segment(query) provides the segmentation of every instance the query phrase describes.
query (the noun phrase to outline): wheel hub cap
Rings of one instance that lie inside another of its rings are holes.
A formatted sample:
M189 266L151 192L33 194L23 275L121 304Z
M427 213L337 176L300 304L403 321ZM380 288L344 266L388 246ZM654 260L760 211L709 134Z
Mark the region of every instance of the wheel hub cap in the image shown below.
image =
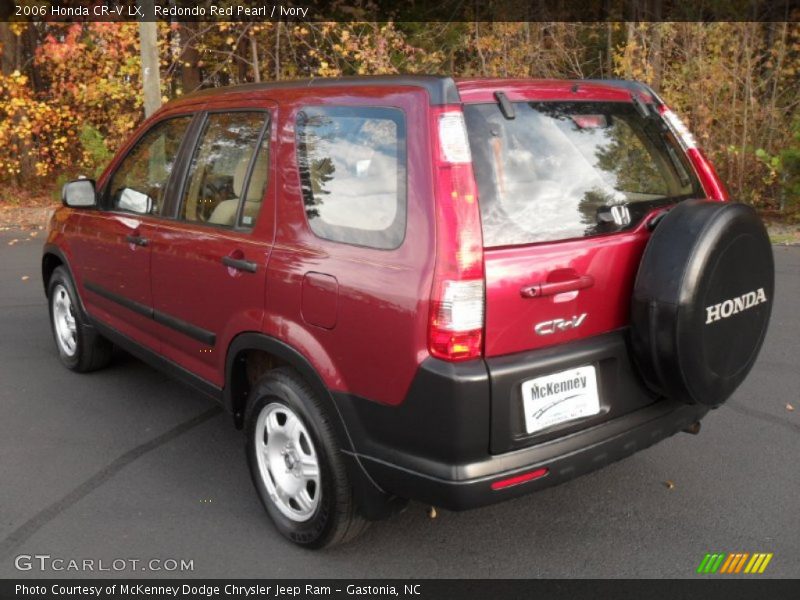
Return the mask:
M314 446L306 428L296 413L285 405L278 403L271 403L264 407L258 417L255 430L256 454L259 472L270 499L283 515L296 522L306 521L313 517L320 501L321 493L319 464Z
M52 305L53 321L55 332L56 341L61 351L68 356L74 356L77 350L77 328L75 318L74 309L69 295L64 285L58 284L53 289Z

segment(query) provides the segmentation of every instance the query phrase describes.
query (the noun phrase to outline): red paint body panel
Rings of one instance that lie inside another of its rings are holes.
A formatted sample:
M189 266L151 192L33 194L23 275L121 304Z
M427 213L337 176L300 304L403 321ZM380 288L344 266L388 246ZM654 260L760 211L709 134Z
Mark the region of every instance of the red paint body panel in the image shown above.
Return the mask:
M95 313L110 325L126 336L149 347L158 347L158 338L153 321L149 317L139 314L85 288L86 281L99 285L107 290L145 306L152 306L152 292L150 278L151 248L133 245L125 239L128 235L150 237L158 226L158 221L150 217L91 210L75 213L71 218L70 237L79 292L89 313Z
M233 338L242 331L259 331L263 317L265 292L265 275L271 246L267 240L257 240L246 234L209 226L182 224L163 224L154 237L152 244L152 277L154 309L213 333L216 337L216 344L210 345L192 338L170 327L156 323L157 333L161 341L161 353L167 358L220 387L224 386L224 374L226 351ZM257 266L254 274L230 269L221 263L224 256L231 256L238 252L238 257L254 262Z
M558 344L607 332L627 325L633 284L640 259L649 234L643 226L626 233L508 248L486 250L485 257L487 306L485 356L491 357ZM594 284L581 290L554 295L530 298L523 297L521 290L531 285L554 281L561 270L569 274L569 278L591 275ZM586 314L580 327L557 331L548 335L537 335L533 329L536 324L557 319L571 319Z
M311 93L303 90L286 90L280 99L279 140L274 155L280 168L275 246L269 263L267 308L263 331L290 344L311 362L331 389L344 391L385 404L399 404L403 399L420 363L428 356L426 336L434 253L432 179L427 121L428 100L424 91L415 88L359 87L357 94L347 89ZM407 169L408 202L406 238L397 250L381 250L338 243L317 237L307 225L301 192L295 148L295 120L297 111L304 106L339 105L393 106L402 109L406 118L408 164ZM310 272L328 274L338 281L338 308L335 328L309 327L301 312L303 279Z

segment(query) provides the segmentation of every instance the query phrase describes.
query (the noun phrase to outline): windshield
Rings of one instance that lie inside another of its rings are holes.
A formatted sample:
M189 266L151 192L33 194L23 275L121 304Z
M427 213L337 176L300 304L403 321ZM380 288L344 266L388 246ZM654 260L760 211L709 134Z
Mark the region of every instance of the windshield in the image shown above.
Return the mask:
M678 143L661 118L654 114L644 117L631 102L532 102L514 104L514 119L506 119L497 104L475 104L464 107L479 195L485 247L516 245L588 236L618 231L634 226L653 207L701 195L698 182Z

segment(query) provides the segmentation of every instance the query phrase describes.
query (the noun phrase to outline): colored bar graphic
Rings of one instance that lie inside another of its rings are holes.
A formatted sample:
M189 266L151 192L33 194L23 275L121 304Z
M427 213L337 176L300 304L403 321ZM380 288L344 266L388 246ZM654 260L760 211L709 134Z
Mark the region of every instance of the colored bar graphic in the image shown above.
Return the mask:
M729 569L733 563L736 556L736 554L729 554L722 567L720 570L720 573L727 573L731 572Z
M707 572L705 570L707 565L710 560L711 554L707 553L704 557L696 571L698 573L703 573Z
M735 573L739 573L742 570L743 566L749 555L748 553L744 553L741 557L738 564L737 565Z
M696 571L701 574L738 574L743 572L745 574L762 574L773 557L773 553L706 553Z
M720 566L721 566L722 562L726 556L726 554L722 553L720 553L715 561L711 567L710 572L711 574L716 573Z
M765 557L763 562L762 562L759 570L758 573L763 573L765 570L767 565L771 560L773 556L773 553L767 553Z

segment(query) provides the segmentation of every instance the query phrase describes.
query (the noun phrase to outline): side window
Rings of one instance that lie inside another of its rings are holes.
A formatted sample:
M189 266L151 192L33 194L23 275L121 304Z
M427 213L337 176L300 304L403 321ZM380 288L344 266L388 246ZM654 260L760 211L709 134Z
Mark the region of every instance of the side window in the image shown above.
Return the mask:
M159 123L146 132L124 159L110 179L107 189L110 208L144 214L159 214L164 204L166 187L177 157L179 148L192 117L184 116L170 119Z
M268 147L268 135L263 135L262 146L257 148L268 117L265 112L210 113L191 163L181 205L181 218L188 221L221 226L253 226L259 213L266 188L269 164Z
M406 217L406 130L404 113L400 109L377 107L306 107L297 116L297 152L303 199L309 226L317 236L334 241L382 249L398 248L405 237Z

